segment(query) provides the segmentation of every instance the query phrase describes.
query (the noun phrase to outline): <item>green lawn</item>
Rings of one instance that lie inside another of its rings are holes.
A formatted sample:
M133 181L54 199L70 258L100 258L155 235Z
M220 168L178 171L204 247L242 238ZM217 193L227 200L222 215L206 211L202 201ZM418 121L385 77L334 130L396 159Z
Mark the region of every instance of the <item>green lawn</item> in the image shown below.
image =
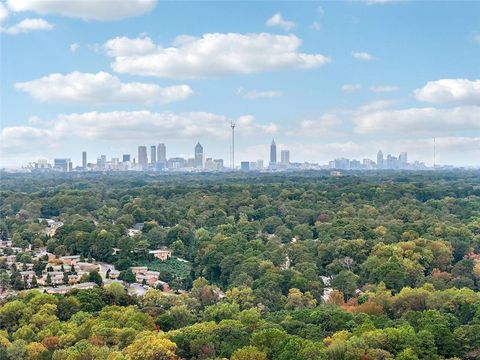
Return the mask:
M160 278L165 281L175 278L179 280L183 280L187 279L190 275L191 268L191 264L179 261L175 258L171 258L164 261L157 260L149 261L138 261L136 266L147 266L148 270L160 272Z

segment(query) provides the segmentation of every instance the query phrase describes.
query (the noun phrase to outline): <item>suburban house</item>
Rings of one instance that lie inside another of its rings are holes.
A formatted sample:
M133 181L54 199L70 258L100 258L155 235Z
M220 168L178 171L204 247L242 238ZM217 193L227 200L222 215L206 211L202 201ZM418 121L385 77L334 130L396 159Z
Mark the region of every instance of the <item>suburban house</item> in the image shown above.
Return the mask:
M161 249L153 250L149 251L149 254L153 254L154 257L162 261L166 260L171 257L172 253L171 249L163 248Z
M73 255L69 256L64 256L60 257L60 259L64 265L74 265L80 262L80 255Z

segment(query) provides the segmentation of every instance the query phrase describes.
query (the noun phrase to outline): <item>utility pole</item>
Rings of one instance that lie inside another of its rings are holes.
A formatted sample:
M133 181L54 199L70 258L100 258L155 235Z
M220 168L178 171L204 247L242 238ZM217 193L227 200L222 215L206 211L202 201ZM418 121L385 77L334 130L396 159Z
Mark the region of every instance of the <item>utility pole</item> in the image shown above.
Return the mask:
M232 136L231 155L231 164L232 170L235 170L235 128L236 124L234 120L232 120L230 124L230 126L232 130Z

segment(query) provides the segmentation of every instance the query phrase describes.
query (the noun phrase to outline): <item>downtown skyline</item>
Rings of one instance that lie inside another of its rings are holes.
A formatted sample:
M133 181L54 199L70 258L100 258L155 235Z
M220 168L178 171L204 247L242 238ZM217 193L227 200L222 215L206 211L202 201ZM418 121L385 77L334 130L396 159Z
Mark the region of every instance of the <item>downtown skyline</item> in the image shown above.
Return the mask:
M407 152L401 152L398 157L389 153L384 154L380 148L376 155L376 161L370 158L356 159L350 159L343 157L338 157L323 164L308 162L291 162L290 157L290 150L285 148L277 148L276 141L272 139L267 160L260 157L247 161L242 161L238 164L234 163L227 164L223 158L214 158L204 151L204 147L198 141L194 147L193 155L185 157L177 156L167 156L167 147L165 143L158 143L158 145L138 145L136 157L129 153L123 153L122 155L109 158L105 155L98 156L94 162L89 162L88 151L81 151L82 163L77 163L66 157L57 157L52 160L44 159L39 159L22 166L22 171L38 171L43 172L48 171L73 172L108 171L206 171L278 171L301 170L420 170L443 169L454 169L453 165L428 167L423 162L416 160L409 162Z
M248 2L169 3L152 0L118 0L113 7L109 0L93 11L87 6L78 9L74 3L52 2L42 7L32 0L0 0L1 72L1 142L0 167L15 168L41 158L67 157L77 164L82 162L82 151L114 157L127 153L136 154L138 144L145 144L147 155L151 157L151 145L163 139L172 153L185 158L190 156L191 143L200 142L213 158L222 158L230 164L230 123L235 122L235 164L261 157L268 160L269 144L265 139L275 138L278 148L290 150L291 161L324 164L335 158L374 158L379 148L397 156L403 151L429 166L433 165L433 138L436 138L437 164L480 167L480 81L477 61L480 57L480 2L351 1L341 2L263 2L256 4L254 14Z

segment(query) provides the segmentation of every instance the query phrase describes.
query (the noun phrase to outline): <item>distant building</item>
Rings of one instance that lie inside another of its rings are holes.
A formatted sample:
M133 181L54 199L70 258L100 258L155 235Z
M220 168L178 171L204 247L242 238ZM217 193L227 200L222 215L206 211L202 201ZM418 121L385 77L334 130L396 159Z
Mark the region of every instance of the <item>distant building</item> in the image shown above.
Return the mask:
M168 159L167 163L167 167L170 169L179 169L185 167L186 163L184 158L179 157L176 157Z
M203 153L203 148L199 141L195 147L195 151L194 166L196 168L203 168L203 158L204 154Z
M271 145L270 146L270 164L276 164L277 162L277 155L276 144L273 138Z
M242 161L241 164L240 169L241 167L241 171L250 171L250 162L246 161Z
M382 169L383 168L383 164L384 160L383 153L380 149L377 154L377 167L378 169Z
M157 161L157 150L155 145L152 145L150 148L150 163L153 165L155 165Z
M290 151L288 150L281 150L281 163L284 165L286 165L290 164Z
M130 162L130 154L123 154L122 158L122 162Z
M213 160L215 167L215 171L216 169L218 171L223 170L224 166L223 159L215 159Z
M69 171L69 166L71 162L72 161L68 158L55 158L54 161L54 169L58 171L67 172Z
M375 167L375 162L373 160L366 158L364 159L363 160L363 168L368 170L376 168Z
M256 164L257 162L256 169L259 170L263 170L264 166L264 164L263 160L257 160Z
M173 252L169 249L168 249L164 248L166 249L161 249L153 250L149 251L149 254L151 254L156 258L162 261L166 260L171 257L172 253Z
M85 170L87 167L87 153L88 152L84 151L82 153L82 168Z
M97 169L102 170L104 170L106 168L107 158L106 160L106 155L102 155L98 158L97 159Z
M361 161L355 160L351 160L349 164L349 168L352 170L358 170L362 168L362 166L360 162Z
M138 163L141 169L143 170L147 169L148 163L147 149L146 146L139 146L138 149Z
M334 168L337 169L347 170L350 169L350 163L349 159L343 158L339 158L334 160Z
M74 265L79 262L80 262L80 255L72 255L70 256L66 256L60 257L60 262L61 260L64 265Z
M407 156L407 152L401 152L399 156L399 160L402 166L403 166L407 165L408 161Z
M157 164L159 169L162 169L166 167L167 165L166 151L166 147L164 143L159 143L157 147Z
M206 158L204 168L209 171L213 171L216 170L215 165L212 159L213 158Z

